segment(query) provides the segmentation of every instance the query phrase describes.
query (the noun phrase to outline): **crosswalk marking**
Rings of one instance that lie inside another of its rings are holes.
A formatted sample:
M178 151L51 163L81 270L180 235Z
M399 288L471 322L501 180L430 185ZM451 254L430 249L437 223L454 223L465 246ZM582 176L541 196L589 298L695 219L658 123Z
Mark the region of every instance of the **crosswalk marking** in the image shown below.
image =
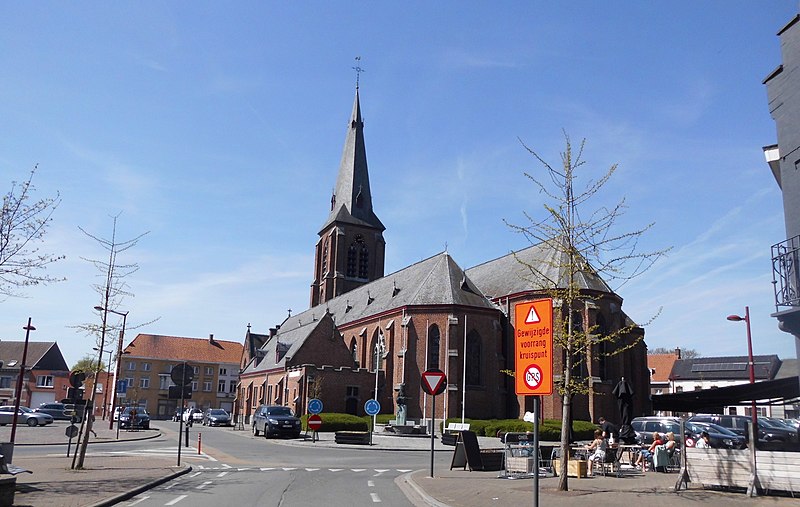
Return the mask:
M185 495L181 495L170 501L165 504L167 506L175 505L176 504L188 496L189 495L183 494Z
M374 504L375 503L380 503L381 501L380 497L375 493L370 493L371 498Z

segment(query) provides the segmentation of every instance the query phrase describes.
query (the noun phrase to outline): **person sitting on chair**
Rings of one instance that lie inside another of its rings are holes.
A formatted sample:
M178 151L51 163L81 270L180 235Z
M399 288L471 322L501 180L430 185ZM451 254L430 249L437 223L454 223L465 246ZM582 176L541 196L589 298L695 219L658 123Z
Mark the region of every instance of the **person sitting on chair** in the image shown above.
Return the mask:
M587 472L590 477L593 473L593 465L595 461L602 462L605 460L606 451L608 447L607 440L603 436L603 432L598 428L594 433L594 439L592 443L586 447L589 452L588 461L588 467Z
M656 446L663 445L660 434L657 432L653 432L653 443L645 450L641 451L635 465L638 468L646 469L648 464L652 461L653 455L655 451Z
M710 438L708 432L704 430L704 431L701 432L701 438L696 441L695 446L697 448L702 448L706 449L711 447L710 442Z

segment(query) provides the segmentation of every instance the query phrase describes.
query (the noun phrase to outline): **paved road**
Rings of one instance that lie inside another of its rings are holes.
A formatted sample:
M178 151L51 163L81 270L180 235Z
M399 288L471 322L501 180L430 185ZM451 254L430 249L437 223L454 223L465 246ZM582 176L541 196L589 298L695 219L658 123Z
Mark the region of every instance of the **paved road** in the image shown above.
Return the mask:
M449 470L452 448L437 443L435 478L429 477L429 441L376 435L374 447L341 446L334 443L331 434L323 434L320 442L297 440L257 440L246 432L222 428L202 429L209 446L198 455L194 439L181 467L177 467L174 453L176 449L175 431L171 422L156 422L152 431L120 434L125 439L147 438L138 442L117 443L114 432L101 425L97 436L92 438L84 470L71 470L64 454L64 423L45 428L18 428L14 462L35 472L18 476L16 505L59 507L123 504L130 505L149 493L174 490L179 484L194 485L186 489L202 493L190 501L188 495L172 505L206 505L195 503L210 497L216 506L235 501L237 506L270 505L276 490L251 488L251 482L271 480L279 492L292 476L296 484L307 484L307 491L321 492L323 500L315 502L323 507L361 505L361 501L373 501L370 489L374 487L382 503L393 505L394 500L403 505L404 500L391 496L383 478L391 478L415 505L455 506L524 505L533 503L532 481L498 479L498 472L471 472L460 469ZM584 502L596 507L636 504L652 507L672 507L689 504L734 507L739 505L780 507L797 505L797 499L775 497L750 499L742 495L695 489L678 493L672 492L677 474L648 473L615 478L570 479L570 492L557 492L555 477L540 480L540 505L559 507ZM236 439L245 447L261 452L268 449L273 456L317 454L321 465L294 470L240 470L235 456L213 446L216 431L221 441ZM403 466L363 467L362 472L351 465L384 454ZM281 505L307 505L308 498L296 496L301 490L289 487ZM499 445L497 439L479 438L482 447ZM345 462L352 481L339 480L346 467L336 465ZM214 469L226 465L237 469L217 478L223 471ZM206 481L219 481L220 490L201 485ZM8 440L8 427L0 427L0 441ZM246 497L231 496L237 484ZM405 467L406 460L423 465ZM377 483L372 476L378 472L381 478ZM59 442L58 446L40 444L48 442ZM175 501L179 494L161 504ZM201 472L194 479L187 476ZM292 452L278 452L282 448Z

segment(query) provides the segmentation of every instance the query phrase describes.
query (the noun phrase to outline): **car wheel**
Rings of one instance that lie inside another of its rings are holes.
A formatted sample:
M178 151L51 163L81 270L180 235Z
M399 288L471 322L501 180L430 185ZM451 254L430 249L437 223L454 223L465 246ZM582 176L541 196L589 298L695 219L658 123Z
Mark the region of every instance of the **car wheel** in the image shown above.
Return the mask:
M253 435L255 436L259 436L259 431L254 423L253 428Z
M29 418L26 422L29 427L34 427L38 425L38 423L37 419L33 418Z

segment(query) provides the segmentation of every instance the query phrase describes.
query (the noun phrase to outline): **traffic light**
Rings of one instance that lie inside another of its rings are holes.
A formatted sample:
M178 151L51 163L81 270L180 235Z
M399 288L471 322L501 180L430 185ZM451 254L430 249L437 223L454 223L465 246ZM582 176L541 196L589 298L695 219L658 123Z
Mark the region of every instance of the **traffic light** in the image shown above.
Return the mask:
M86 378L86 374L84 371L80 371L76 370L69 373L69 383L72 387L68 389L68 397L73 403L78 400L82 399L83 391L81 388Z

